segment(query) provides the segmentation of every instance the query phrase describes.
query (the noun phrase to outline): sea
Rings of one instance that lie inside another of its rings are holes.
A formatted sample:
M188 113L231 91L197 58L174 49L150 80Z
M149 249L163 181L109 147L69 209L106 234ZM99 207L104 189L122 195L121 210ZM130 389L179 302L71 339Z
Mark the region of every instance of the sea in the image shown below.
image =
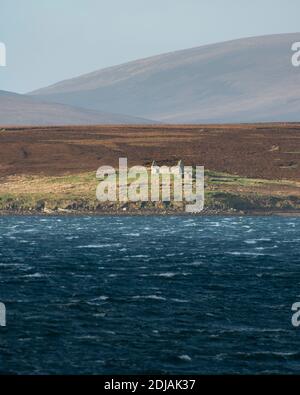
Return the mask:
M0 218L0 302L6 306L6 326L0 328L0 374L111 374L300 374L300 327L292 325L292 305L300 300L300 217L275 217L121 216L84 216L72 217L8 216Z

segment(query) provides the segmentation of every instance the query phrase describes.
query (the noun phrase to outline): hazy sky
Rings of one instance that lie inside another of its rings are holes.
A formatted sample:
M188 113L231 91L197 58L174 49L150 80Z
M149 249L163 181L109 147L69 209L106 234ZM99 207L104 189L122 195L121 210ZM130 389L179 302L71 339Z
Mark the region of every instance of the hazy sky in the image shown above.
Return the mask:
M19 92L26 92L68 78L109 66L140 58L180 49L188 48L205 44L249 36L300 31L300 0L110 0L0 0L0 42L4 42L7 48L7 68L0 67L0 90L7 90Z

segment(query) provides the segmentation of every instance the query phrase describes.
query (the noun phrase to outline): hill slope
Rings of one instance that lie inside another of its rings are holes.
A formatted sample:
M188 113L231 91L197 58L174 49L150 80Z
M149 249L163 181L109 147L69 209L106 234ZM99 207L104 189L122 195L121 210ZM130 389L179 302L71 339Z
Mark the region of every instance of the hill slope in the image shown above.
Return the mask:
M118 114L113 114L86 109L72 107L67 105L45 102L32 97L26 96L4 91L0 91L0 125L56 125L107 124L124 124L151 123L147 120Z
M67 104L80 106L85 108L122 113L173 123L222 122L296 121L300 121L300 69L291 65L291 46L293 42L300 41L300 33L295 33L249 38L174 52L132 62L98 71L56 84L32 93L38 97Z

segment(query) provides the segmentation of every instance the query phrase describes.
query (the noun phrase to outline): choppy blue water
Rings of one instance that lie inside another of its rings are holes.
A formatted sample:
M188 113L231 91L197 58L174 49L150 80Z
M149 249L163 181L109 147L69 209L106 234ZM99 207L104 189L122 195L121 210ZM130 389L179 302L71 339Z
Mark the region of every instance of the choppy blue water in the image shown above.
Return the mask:
M58 374L197 373L202 374L227 373L300 373L300 330L291 326L291 305L300 300L300 218L144 217L78 217L74 218L0 217L0 301L5 303L7 308L7 328L0 328L0 373Z

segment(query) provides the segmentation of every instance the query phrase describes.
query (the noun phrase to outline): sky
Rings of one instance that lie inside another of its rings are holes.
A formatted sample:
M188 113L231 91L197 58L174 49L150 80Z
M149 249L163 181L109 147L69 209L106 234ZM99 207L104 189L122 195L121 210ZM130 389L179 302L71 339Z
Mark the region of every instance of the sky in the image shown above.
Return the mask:
M290 33L300 31L299 17L300 13L300 0L230 0L0 0L0 41L6 45L7 67L0 67L0 90L5 90L23 93L66 79L103 68L133 60L166 52L245 37L279 33Z

